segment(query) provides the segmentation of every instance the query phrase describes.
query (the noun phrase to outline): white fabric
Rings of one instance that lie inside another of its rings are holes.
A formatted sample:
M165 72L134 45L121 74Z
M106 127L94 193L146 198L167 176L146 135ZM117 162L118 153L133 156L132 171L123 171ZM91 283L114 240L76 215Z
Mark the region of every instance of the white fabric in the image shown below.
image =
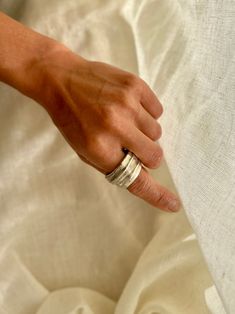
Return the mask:
M0 309L2 314L68 314L83 313L148 314L152 313L169 314L217 313L213 305L219 298L216 291L208 297L208 290L213 284L191 229L183 213L170 215L159 211L136 198L126 191L110 185L100 173L83 163L66 143L43 109L7 86L1 86L0 123L0 196L1 200L0 223ZM235 313L235 240L234 188L235 168L234 111L233 107L234 93L234 39L233 35L234 1L188 1L184 0L144 1L84 1L31 0L12 4L4 0L0 4L31 27L63 42L76 52L87 58L107 62L140 75L155 91L164 105L164 114L160 120L163 130L162 145L170 172L183 202L188 217L197 235L208 265L226 307L227 313ZM173 188L165 163L159 170L151 173L167 187Z
M209 288L205 291L206 302L211 312L211 313L216 314L226 314L225 310L220 298L219 299L218 294L215 286L213 286Z

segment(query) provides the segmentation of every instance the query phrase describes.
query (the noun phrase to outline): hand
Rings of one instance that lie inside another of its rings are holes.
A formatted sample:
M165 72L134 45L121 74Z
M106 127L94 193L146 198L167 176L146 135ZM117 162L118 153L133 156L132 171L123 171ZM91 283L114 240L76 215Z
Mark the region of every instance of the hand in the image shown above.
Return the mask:
M179 200L175 195L155 181L150 175L145 167L150 168L158 168L164 153L157 142L161 135L161 128L156 119L160 117L163 111L162 106L153 92L145 82L135 75L102 62L89 61L75 54L65 47L61 45L37 64L39 72L43 74L38 82L41 87L36 99L47 110L55 124L68 142L82 160L104 174L108 173L118 166L124 157L122 148L126 148L134 153L144 165L139 176L128 188L131 193L141 198L154 206L164 210L178 211L180 204Z

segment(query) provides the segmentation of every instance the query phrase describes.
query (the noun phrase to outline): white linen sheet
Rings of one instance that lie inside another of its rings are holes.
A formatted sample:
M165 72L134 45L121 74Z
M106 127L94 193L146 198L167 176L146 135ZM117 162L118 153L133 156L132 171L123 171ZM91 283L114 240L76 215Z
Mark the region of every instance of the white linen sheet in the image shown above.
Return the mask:
M173 189L172 177L181 198L193 231L183 212L176 214L163 213L133 196L128 192L106 182L102 174L82 162L64 140L45 111L40 106L7 86L0 86L0 249L0 309L2 314L81 314L138 314L196 314L210 313L219 314L235 312L235 207L234 180L235 176L234 75L234 39L233 35L234 1L158 0L153 1L109 0L83 1L44 0L12 1L1 0L0 7L29 26L64 43L76 52L89 59L104 61L137 74L148 82L163 103L164 113L160 120L163 130L163 135L160 143L164 149L166 161L159 170L152 171L153 176L164 184ZM194 234L194 230L207 262L205 263ZM213 285L214 281L222 298L222 303ZM210 276L207 265L214 280Z

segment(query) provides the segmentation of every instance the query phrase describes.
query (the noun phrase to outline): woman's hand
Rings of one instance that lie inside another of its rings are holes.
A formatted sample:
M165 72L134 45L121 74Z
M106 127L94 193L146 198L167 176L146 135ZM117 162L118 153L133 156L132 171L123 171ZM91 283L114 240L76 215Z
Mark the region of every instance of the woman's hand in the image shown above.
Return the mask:
M39 86L38 93L33 97L47 110L55 124L68 142L82 160L104 174L108 173L118 166L124 157L122 148L126 148L134 153L147 168L155 168L159 167L163 154L161 147L155 141L161 137L161 127L156 120L163 112L162 106L153 92L145 82L135 75L102 62L89 61L75 54L62 45L58 45L55 49L49 52L35 67L40 74L37 82ZM143 199L153 205L164 210L178 211L180 203L176 196L153 180L146 168L142 168L140 175L128 188L131 193Z
M123 147L134 153L147 168L155 168L159 166L163 153L161 147L155 142L161 135L161 128L156 120L162 113L163 109L156 96L142 79L132 74L102 62L89 61L75 54L63 45L52 39L36 32L0 12L0 42L5 44L0 46L0 80L12 86L24 94L34 99L47 110L55 124L68 142L83 161L92 166L104 174L108 173L118 166L124 157ZM138 177L128 188L130 192L155 206L165 210L169 209L175 211L179 208L179 201L176 196L153 180L144 166Z

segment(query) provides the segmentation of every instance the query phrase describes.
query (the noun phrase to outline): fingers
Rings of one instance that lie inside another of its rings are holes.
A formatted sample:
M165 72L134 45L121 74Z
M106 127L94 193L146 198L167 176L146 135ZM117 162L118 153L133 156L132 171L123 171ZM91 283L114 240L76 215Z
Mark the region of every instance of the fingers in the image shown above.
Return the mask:
M152 178L145 168L142 167L141 171L139 175L131 185L127 188L130 192L136 196L141 198L150 204L154 206L163 210L177 211L180 207L180 203L177 197L171 192L167 189L163 187ZM125 156L125 154L119 145L111 145L107 143L106 144L109 149L104 150L104 147L99 146L99 150L94 145L94 149L93 153L88 156L84 156L79 154L79 156L83 161L92 166L104 174L110 173L112 171L117 167L118 167ZM102 152L99 155L98 151Z
M138 119L136 119L136 124L139 129L147 136L154 141L158 140L161 136L162 134L162 130L160 124L141 106L139 107L141 107L139 111L138 112Z
M136 196L141 198L149 203L154 206L159 208L163 210L177 212L180 208L180 202L178 198L171 192L167 189L157 183L153 178L147 171L143 166L139 175L131 185L127 188L130 192Z
M163 107L162 105L155 94L151 89L146 82L142 80L141 100L140 101L142 106L151 114L153 118L157 119L162 115L163 111Z
M181 205L179 200L174 194L164 187L155 181L152 176L148 173L146 169L142 167L141 171L139 175L131 185L127 188L129 192L138 197L144 200L150 204L162 210L175 212L179 210ZM110 157L106 162L107 166L102 168L96 165L96 162L90 161L85 157L81 155L78 156L86 163L95 168L104 174L104 175L114 170L121 162L124 158L125 154L120 150L116 156L118 155L121 157L114 160ZM102 169L106 167L106 170Z
M160 146L144 134L138 129L134 126L135 127L128 128L125 134L121 139L123 146L136 155L146 167L151 168L155 168L159 167L160 164L163 156L163 152Z

